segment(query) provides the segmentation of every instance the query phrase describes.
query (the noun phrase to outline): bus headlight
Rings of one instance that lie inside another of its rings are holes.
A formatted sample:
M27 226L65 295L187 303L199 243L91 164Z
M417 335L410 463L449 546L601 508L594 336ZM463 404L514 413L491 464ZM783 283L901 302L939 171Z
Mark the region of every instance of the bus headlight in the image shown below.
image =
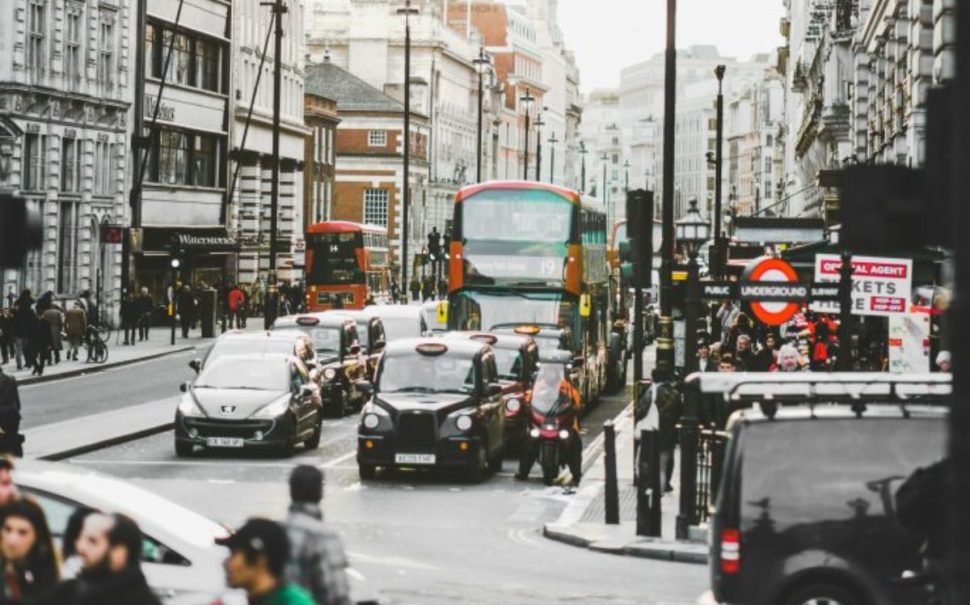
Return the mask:
M507 410L512 413L518 412L521 408L521 400L514 398L507 401L506 406Z
M455 423L458 430L463 431L468 431L472 427L473 423L472 418L467 415L461 415L456 419Z

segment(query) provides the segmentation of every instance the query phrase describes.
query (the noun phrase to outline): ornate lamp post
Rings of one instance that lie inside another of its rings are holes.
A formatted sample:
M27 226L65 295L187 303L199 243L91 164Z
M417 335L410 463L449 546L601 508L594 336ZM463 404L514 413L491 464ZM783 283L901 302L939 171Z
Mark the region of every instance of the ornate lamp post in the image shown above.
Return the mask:
M410 69L410 47L411 43L410 30L410 17L419 14L418 9L411 6L411 0L406 0L404 7L397 9L397 14L404 15L405 19L404 112L403 179L403 198L402 223L400 236L402 243L401 276L402 274L401 285L405 290L408 286L407 272L408 268L408 242L410 235L409 223L410 187L410 176L409 172L410 156L410 86L411 82Z
M624 191L627 192L629 191L629 177L630 161L625 159L624 166L625 172L625 176L624 185L625 183Z
M551 156L550 159L550 183L554 184L555 157L555 153L556 149L555 146L559 141L554 131L554 133L549 137L548 142L550 145Z
M579 152L581 156L581 193L586 194L586 164L585 157L588 152L584 141L580 141L579 146Z
M483 76L486 70L490 67L491 63L489 56L485 52L484 47L480 47L479 55L474 61L478 75L478 95L477 122L476 157L476 182L480 183L482 180L482 162L483 150L482 146L483 126Z
M542 127L546 124L543 120L540 112L535 122L537 130L536 145L537 148L536 153L536 159L535 180L540 183L541 179L541 145Z
M527 88L525 95L519 99L525 110L525 126L524 155L523 180L528 180L529 141L530 127L530 111L532 104L536 101Z

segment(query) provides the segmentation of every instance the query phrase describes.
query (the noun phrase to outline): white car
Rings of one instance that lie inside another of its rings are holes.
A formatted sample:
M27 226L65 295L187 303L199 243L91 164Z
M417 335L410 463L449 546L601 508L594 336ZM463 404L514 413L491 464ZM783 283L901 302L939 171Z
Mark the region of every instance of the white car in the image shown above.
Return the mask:
M83 506L110 513L121 513L133 519L143 532L142 569L150 586L166 605L209 605L219 598L224 605L247 605L246 595L241 591L226 589L223 563L228 554L227 548L215 544L215 538L229 535L229 530L213 521L180 505L130 483L87 469L68 464L18 459L12 476L20 491L33 497L43 509L56 542L60 544L69 517L77 509ZM352 602L360 604L378 604L379 599L362 575L354 569L348 569Z
M184 507L134 485L96 472L71 465L37 461L17 460L13 478L20 491L34 497L44 510L54 539L60 544L69 516L78 508L84 506L107 512L117 512L128 516L136 522L143 532L142 568L151 587L166 603L183 605L208 603L225 594L225 575L222 565L229 551L213 542L218 537L227 536L229 532L226 528ZM245 603L245 595L235 591L225 603Z
M385 339L387 343L406 338L417 338L425 336L429 331L427 323L422 313L422 305L369 305L364 308L364 312L373 317L379 317L382 322L385 334Z

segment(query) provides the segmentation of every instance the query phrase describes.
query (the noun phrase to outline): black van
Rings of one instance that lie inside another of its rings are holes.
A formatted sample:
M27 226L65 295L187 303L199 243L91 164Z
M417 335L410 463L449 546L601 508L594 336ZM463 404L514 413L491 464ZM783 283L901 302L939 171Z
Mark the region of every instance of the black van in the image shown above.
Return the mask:
M711 525L710 568L713 594L719 603L798 605L886 605L922 602L919 586L899 581L904 571L921 570L920 547L925 537L902 527L895 517L895 491L910 474L943 458L946 414L943 375L926 376L925 394L912 403L912 397L899 397L897 380L903 380L910 391L919 392L914 376L896 377L887 374L821 375L789 375L772 384L772 377L758 377L755 384L742 385L746 375L708 380L722 382L723 400L736 408L725 427L729 436L721 481Z

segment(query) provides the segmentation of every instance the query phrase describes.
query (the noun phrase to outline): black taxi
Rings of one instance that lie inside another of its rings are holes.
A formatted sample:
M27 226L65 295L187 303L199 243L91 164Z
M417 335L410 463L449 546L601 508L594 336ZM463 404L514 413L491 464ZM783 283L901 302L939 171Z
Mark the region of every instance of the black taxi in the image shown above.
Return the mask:
M368 368L367 379L372 380L381 354L386 344L386 338L382 319L362 310L351 310L341 309L328 311L327 313L344 315L354 320L357 326L357 335L363 353L367 358Z
M469 331L452 331L442 335L447 339L457 339L474 340L489 344L492 348L495 356L499 380L503 387L503 401L505 408L505 446L507 455L517 455L526 443L529 417L527 394L531 388L540 357L538 345L530 336L517 334L497 334Z
M279 317L272 326L272 333L298 331L306 335L314 347L319 366L321 388L325 411L330 415L342 417L352 410L359 409L366 400L366 394L357 388L356 383L368 377L366 357L362 354L357 332L357 323L352 319L343 315L325 312Z
M373 479L376 469L447 467L464 470L471 482L480 482L489 470L498 470L502 463L505 420L503 400L494 351L487 343L471 340L448 340L437 338L408 338L389 343L378 366L371 400L363 408L359 419L357 459L361 480Z

